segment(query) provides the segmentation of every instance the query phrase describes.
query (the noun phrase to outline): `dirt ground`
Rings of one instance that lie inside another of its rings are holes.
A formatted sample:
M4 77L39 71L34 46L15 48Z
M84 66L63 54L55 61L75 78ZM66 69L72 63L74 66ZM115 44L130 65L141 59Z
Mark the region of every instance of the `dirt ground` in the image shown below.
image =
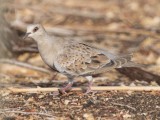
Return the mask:
M92 94L84 95L79 92L71 92L67 95L61 96L54 96L50 93L35 93L25 94L21 93L17 94L7 94L2 93L1 95L2 99L1 102L3 110L1 110L1 117L4 120L12 120L17 119L15 120L28 119L45 119L49 120L56 119L62 119L66 120L73 119L84 119L91 120L95 119L106 120L106 119L111 120L156 120L160 119L160 94L157 92L113 92L115 91L109 92L103 91Z
M97 47L108 50L117 54L134 53L133 61L134 61L140 64L145 64L146 68L130 68L116 69L94 76L94 86L128 86L132 87L141 86L147 86L158 87L160 83L160 4L159 0L136 0L132 1L124 0L123 1L117 0L82 0L78 1L74 0L55 0L51 1L47 0L44 1L40 0L14 0L12 1L8 0L1 6L5 8L5 17L13 30L15 30L21 40L20 43L14 44L13 47L16 57L9 59L4 59L5 63L0 60L0 119L5 120L160 120L160 93L157 91L103 91L95 91L86 95L79 91L71 91L65 95L59 95L55 96L53 92L17 93L11 92L8 88L36 88L61 87L66 84L67 78L63 75L49 69L43 62L40 56L37 52L37 48L35 42L29 39L25 41L21 39L25 34L27 25L35 23L40 23L44 25L48 33L68 39L82 40ZM79 87L86 86L87 82L84 78L80 77L75 79L74 87ZM26 63L30 67L25 67ZM38 66L38 70L34 68ZM23 63L23 65L18 64Z

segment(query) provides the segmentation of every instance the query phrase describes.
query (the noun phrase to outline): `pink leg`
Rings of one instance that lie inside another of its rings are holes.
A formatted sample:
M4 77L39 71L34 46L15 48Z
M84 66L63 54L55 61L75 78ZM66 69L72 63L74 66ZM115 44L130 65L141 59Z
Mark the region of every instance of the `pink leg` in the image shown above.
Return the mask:
M89 81L87 89L85 93L86 94L90 93L91 91L92 93L91 87L93 83L93 81Z
M69 82L65 87L58 89L59 91L59 93L64 94L66 94L66 91L68 91L72 88L73 82Z
M88 81L88 86L86 91L85 94L87 94L91 92L92 92L91 87L93 83L93 79L92 76L86 76L86 78Z

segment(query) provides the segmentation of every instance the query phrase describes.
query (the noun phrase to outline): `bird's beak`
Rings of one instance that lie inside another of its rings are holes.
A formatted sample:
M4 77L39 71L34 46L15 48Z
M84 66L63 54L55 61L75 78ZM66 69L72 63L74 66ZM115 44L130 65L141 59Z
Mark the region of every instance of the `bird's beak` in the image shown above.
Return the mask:
M30 31L28 34L27 32L23 38L24 39L26 39L29 35L30 33L31 35Z

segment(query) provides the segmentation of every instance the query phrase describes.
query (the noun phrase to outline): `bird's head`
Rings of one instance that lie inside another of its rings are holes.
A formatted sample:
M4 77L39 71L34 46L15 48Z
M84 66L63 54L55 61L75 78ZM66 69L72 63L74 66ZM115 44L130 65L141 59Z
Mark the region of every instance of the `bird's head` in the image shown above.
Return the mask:
M28 37L32 38L36 41L38 42L38 38L39 39L46 33L44 27L40 24L32 24L34 25L30 25L27 27L27 31L25 37L24 35L24 39L26 39Z

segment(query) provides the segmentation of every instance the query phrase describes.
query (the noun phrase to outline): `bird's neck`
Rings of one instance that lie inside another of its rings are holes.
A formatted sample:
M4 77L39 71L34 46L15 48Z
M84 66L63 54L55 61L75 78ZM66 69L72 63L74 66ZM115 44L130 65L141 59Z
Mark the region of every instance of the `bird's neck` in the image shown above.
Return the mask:
M58 51L57 43L56 42L55 38L48 35L43 35L45 36L41 37L38 43L38 49L41 56L44 62L47 64L51 67L53 67L54 61L55 57L56 58Z

